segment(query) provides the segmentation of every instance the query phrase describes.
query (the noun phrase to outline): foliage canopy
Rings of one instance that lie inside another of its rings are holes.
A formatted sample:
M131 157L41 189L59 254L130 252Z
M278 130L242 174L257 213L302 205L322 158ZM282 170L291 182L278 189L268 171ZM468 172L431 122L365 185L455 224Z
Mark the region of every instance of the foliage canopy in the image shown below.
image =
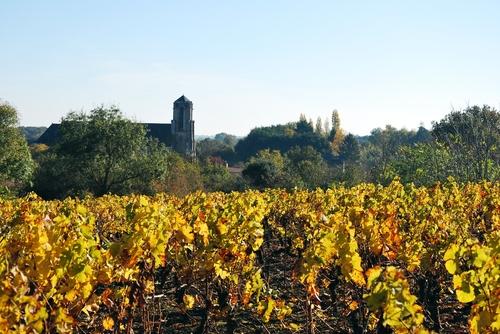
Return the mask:
M124 118L118 108L114 107L107 108L99 107L91 110L89 114L72 112L62 119L60 130L60 139L49 152L41 162L41 167L37 179L36 190L41 194L47 197L57 197L81 194L89 192L98 196L108 193L116 193L120 194L134 192L152 193L151 182L165 174L167 163L167 149L156 140L148 137L144 126ZM56 185L50 180L58 180Z
M30 181L34 168L34 164L31 157L26 140L17 127L18 125L18 118L16 109L12 106L6 103L0 103L0 194L7 193L17 192Z

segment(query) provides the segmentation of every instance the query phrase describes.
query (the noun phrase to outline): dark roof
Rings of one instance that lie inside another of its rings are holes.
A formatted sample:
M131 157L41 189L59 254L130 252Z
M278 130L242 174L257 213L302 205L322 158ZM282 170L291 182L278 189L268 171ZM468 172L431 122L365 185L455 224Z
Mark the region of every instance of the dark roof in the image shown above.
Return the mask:
M145 126L147 131L147 135L153 138L157 138L160 142L165 144L166 146L170 146L173 142L171 130L171 124L167 123L140 123ZM57 142L59 135L60 124L53 123L42 135L38 138L37 143L43 143L41 144L51 145Z
M38 138L37 143L48 144L46 145L51 145L55 143L59 137L59 132L60 124L52 123L46 130L42 135Z
M171 124L167 123L143 123L146 127L148 136L153 137L151 138L156 138L160 141L159 142L163 143L167 146L172 145L173 141L171 130Z
M191 103L193 102L188 99L188 98L183 95L181 97L174 101L174 103L181 102L191 102Z

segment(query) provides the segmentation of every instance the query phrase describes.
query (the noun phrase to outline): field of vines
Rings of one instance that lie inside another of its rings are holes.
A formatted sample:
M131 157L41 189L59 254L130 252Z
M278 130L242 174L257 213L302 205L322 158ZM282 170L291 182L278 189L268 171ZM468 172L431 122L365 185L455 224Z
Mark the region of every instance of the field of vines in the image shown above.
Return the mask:
M35 195L0 201L0 333L472 333L499 333L500 327L500 183L458 184L452 181L427 188L402 185L395 181L386 187L371 184L312 191L267 190L225 194L197 192L182 198L161 194L152 197L136 195L44 201Z

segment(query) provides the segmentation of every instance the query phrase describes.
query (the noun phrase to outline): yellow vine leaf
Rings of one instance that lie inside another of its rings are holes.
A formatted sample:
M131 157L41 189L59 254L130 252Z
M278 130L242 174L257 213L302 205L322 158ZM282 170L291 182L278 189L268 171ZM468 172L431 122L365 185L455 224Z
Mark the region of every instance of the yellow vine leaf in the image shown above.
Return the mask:
M215 274L219 277L223 279L224 279L230 276L231 275L230 272L227 271L222 268L222 265L220 261L219 261L215 263L214 262L214 266Z
M468 303L474 301L475 298L474 287L470 285L468 280L463 280L461 276L459 275L454 275L453 280L454 286L456 290L457 299L461 302L464 303Z
M194 307L195 301L195 297L191 295L187 294L184 294L183 298L183 302L186 308L188 309L192 309Z
M227 225L223 222L222 221L218 221L216 224L216 226L217 230L220 235L223 235L227 233L228 229Z
M258 313L262 315L262 319L264 323L266 323L270 321L270 319L271 315L276 303L275 300L270 297L267 298L267 299L260 302L258 308Z
M457 271L456 256L459 250L458 246L454 244L449 247L445 253L443 259L445 262L445 266L448 272L453 275Z
M108 316L104 318L102 322L103 328L106 330L112 330L114 327L114 320L110 317Z
M183 225L179 227L178 234L178 239L179 237L180 241L183 241L187 243L191 243L194 239L194 235L193 235L191 226L187 225Z

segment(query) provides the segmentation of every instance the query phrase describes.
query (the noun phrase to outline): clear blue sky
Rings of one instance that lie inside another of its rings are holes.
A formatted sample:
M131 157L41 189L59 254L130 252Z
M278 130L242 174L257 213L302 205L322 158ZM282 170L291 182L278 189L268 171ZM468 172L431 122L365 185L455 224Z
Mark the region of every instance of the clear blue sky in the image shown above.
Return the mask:
M183 93L194 102L197 134L213 134L223 131L244 136L253 127L295 121L302 112L312 118L329 116L333 109L338 109L345 130L358 134L367 134L373 128L391 124L397 127L416 128L421 122L427 126L450 111L474 104L490 104L498 109L500 101L500 1L438 1L326 1L180 1L42 1L0 0L0 98L13 104L20 111L22 125L46 125L56 122L70 110L87 110L99 104L116 104L128 116L144 122L171 122L172 102Z

